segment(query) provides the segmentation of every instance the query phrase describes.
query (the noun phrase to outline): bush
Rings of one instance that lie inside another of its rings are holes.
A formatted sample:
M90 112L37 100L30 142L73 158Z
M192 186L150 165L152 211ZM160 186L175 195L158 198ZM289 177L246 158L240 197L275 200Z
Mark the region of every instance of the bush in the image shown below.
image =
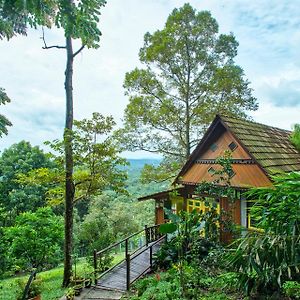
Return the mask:
M40 208L35 213L27 212L22 214L17 217L15 226L7 228L5 231L5 236L10 247L9 254L13 259L16 265L20 267L24 270L35 268L41 269L55 265L60 261L62 257L61 250L63 242L63 223L61 218L55 216L50 208Z
M287 281L283 284L282 289L284 293L284 294L292 298L293 299L300 299L300 283L295 281Z

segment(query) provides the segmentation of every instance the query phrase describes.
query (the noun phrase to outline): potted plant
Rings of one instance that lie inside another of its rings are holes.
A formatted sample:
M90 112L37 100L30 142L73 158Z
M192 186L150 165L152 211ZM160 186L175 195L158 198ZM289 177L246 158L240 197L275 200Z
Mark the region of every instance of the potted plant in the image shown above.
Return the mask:
M83 288L83 285L75 285L73 288L76 296L79 296Z
M66 293L65 295L67 300L73 300L75 296L75 290L73 288L69 288Z
M85 288L90 288L92 284L92 279L90 278L86 278L84 284Z

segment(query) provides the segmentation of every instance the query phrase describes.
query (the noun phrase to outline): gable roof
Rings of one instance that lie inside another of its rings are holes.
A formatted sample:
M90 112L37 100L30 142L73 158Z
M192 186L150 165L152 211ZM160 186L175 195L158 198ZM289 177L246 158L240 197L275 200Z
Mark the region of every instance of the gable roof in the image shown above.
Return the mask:
M216 115L216 117L200 142L180 172L175 180L175 183L190 168L204 148L210 140L213 134L215 134L219 127L225 127L237 140L269 178L273 174L280 172L300 171L300 153L290 141L290 134L292 132L247 120L232 117Z

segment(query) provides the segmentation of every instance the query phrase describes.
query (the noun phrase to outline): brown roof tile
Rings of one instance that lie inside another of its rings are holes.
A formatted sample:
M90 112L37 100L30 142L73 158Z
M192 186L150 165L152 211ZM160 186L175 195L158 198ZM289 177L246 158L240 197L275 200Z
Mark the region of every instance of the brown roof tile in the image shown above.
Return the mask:
M223 122L245 147L266 172L269 175L280 172L300 171L300 153L293 145L290 140L290 136L291 132L289 131L257 123L251 121L234 118L233 117L221 116Z

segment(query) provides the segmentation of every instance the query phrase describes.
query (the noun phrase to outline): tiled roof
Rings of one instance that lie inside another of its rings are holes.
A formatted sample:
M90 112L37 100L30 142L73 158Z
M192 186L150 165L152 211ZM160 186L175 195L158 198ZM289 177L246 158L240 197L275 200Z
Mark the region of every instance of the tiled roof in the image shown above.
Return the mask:
M279 172L300 171L300 153L293 145L290 140L290 136L291 132L289 131L245 120L224 116L220 116L223 123L237 138L245 147L247 150L261 166L269 176Z

